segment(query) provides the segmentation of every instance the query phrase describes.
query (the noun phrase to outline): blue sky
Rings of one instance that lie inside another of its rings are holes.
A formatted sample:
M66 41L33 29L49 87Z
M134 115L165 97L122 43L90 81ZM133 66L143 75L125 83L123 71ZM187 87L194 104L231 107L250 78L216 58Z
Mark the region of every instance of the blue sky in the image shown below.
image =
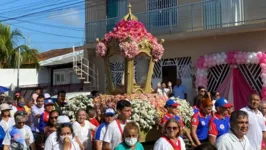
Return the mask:
M75 44L78 45L83 45L85 38L84 26L85 22L84 6L84 0L0 0L0 19L4 24L8 24L14 29L16 28L20 30L29 43L31 48L35 48L43 52L48 50L60 48L71 47ZM26 39L21 39L19 44L26 43ZM41 11L45 11L43 13L38 13L34 15L32 13ZM45 10L54 8L55 11L46 11ZM25 17L19 17L28 14L32 14ZM55 36L50 34L63 35L61 36ZM45 34L39 32L44 32L48 34ZM69 36L73 38L69 38Z

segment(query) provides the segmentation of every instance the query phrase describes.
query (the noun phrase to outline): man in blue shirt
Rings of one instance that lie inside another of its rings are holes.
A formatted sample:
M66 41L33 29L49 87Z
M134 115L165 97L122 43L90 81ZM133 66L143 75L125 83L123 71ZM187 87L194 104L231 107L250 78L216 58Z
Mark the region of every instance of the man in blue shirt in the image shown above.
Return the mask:
M182 80L181 79L177 79L176 86L174 86L173 91L174 97L176 97L182 99L187 99L187 90L185 86L183 85L182 84Z

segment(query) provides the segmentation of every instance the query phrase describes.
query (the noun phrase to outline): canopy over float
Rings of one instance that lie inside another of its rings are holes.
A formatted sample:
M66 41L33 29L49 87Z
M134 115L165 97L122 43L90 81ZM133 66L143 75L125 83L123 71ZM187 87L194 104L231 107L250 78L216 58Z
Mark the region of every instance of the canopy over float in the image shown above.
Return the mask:
M131 6L129 3L128 8L129 12L123 19L116 24L112 31L105 34L103 39L99 40L97 37L96 54L104 59L105 69L107 81L107 87L108 93L113 94L120 94L125 93L129 94L136 93L151 93L152 91L151 81L153 72L154 64L157 61L161 58L164 52L164 49L162 45L164 41L163 39L159 42L152 34L147 31L145 27L131 11ZM110 57L122 57L124 64L123 77L121 82L121 86L117 87L116 88L112 80L110 64ZM144 56L149 59L147 70L147 74L143 77L145 78L143 84L136 83L135 78L135 70L134 61L137 61L136 57L140 57Z

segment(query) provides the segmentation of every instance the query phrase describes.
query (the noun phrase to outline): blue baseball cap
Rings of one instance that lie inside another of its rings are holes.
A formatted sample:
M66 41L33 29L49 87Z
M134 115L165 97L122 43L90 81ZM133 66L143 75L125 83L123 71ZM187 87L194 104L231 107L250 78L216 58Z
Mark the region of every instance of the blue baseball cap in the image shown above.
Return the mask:
M114 109L110 108L107 108L106 110L105 108L104 115L115 115L115 113Z
M45 99L44 105L53 104L54 104L53 100L51 99L47 99L46 101Z
M175 101L171 99L170 99L166 101L165 108L172 106L179 106L180 104Z
M215 105L215 107L224 107L228 108L234 106L230 103L228 103L228 101L224 98L218 98L220 99L216 100Z

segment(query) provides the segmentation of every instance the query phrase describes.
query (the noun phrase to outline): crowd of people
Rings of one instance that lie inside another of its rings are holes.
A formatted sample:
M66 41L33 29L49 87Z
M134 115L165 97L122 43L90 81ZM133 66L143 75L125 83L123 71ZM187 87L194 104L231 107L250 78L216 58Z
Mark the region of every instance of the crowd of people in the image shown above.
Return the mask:
M17 92L13 99L2 95L0 109L1 113L0 126L0 149L7 150L24 150L28 149L33 150L122 150L144 150L144 146L139 142L140 134L140 129L136 123L130 120L132 109L130 101L126 100L121 100L116 103L116 110L109 108L105 108L103 118L99 119L95 116L96 113L94 108L90 106L85 109L79 109L75 115L76 121L71 122L69 117L63 113L62 108L67 103L66 98L66 92L62 91L58 92L56 100L52 100L48 93L42 94L40 89L37 89L30 99L26 100ZM256 150L265 149L266 133L265 119L266 111L266 102L260 100L259 94L252 94L249 98L248 106L239 110L233 111L233 105L227 102L226 98L220 97L219 92L208 93L204 87L198 87L198 94L194 100L195 105L193 109L194 114L191 119L191 126L189 131L185 126L178 109L179 104L174 100L170 99L166 101L165 106L167 112L160 122L161 132L160 138L158 138L153 147L154 150L186 150L187 144L184 139L187 139L195 150L233 150L231 149ZM159 92L167 92L168 97L172 92L174 97L178 93L178 97L187 98L185 87L183 87L179 79L173 89L171 83L167 85L172 89L166 90L164 84L160 84Z

